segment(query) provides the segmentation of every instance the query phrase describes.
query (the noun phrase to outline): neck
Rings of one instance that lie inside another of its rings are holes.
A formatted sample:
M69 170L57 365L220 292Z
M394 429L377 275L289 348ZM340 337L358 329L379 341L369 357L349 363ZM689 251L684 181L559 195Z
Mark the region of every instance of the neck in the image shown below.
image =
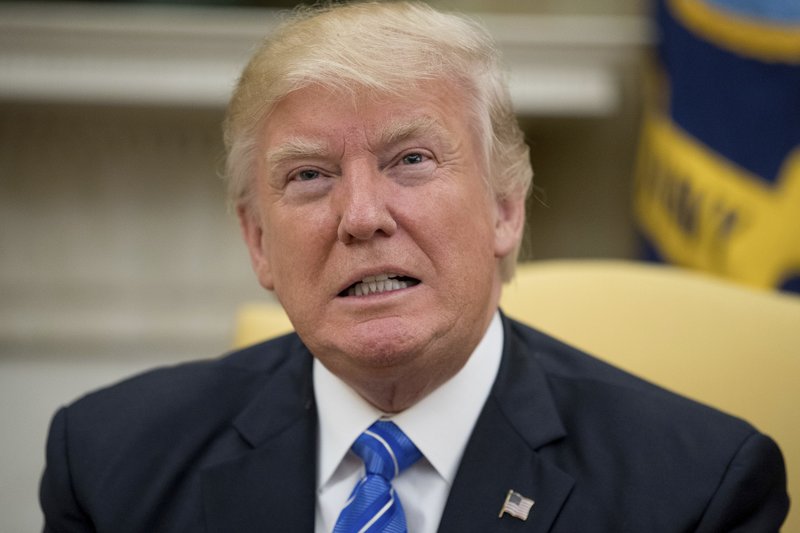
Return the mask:
M449 372L428 372L424 375L409 376L405 378L383 380L374 378L363 382L347 382L353 389L368 402L383 412L389 414L395 414L403 411L413 406L456 374L466 362L468 357L464 357L461 365Z
M482 339L495 312L493 312L486 317L485 322L474 329L475 334L461 340L458 346L430 347L425 356L409 358L409 363L399 368L394 366L363 369L359 372L335 373L370 404L387 414L399 413L413 406L453 377L463 368Z

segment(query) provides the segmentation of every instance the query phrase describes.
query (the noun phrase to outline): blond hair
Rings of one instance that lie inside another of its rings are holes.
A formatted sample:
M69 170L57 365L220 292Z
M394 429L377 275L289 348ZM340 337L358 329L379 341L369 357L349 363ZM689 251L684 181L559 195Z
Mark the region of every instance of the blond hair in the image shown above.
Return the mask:
M380 93L402 95L404 89L426 80L446 80L458 85L472 100L471 108L484 149L488 184L499 199L529 192L533 175L524 138L514 115L497 45L487 31L476 23L458 15L439 12L422 3L399 2L395 3L361 3L311 8L297 11L262 42L243 71L229 104L224 125L224 137L227 155L225 170L230 201L234 204L250 204L253 195L259 130L277 102L290 93L313 84L346 91L366 88ZM518 248L504 260L502 268L504 280L512 278Z

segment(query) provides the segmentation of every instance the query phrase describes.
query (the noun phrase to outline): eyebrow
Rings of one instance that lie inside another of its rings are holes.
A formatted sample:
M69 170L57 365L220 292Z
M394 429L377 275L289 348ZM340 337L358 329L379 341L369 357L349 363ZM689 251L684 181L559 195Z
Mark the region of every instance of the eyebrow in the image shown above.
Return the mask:
M292 138L282 144L274 149L267 152L265 159L266 164L269 170L273 169L286 161L296 159L312 157L324 157L328 152L328 148L326 143L319 142L301 138Z
M380 146L390 146L404 141L408 139L427 134L432 134L436 137L444 141L448 142L448 137L445 130L438 121L431 117L427 116L421 116L406 122L398 122L390 124L383 129L379 135Z

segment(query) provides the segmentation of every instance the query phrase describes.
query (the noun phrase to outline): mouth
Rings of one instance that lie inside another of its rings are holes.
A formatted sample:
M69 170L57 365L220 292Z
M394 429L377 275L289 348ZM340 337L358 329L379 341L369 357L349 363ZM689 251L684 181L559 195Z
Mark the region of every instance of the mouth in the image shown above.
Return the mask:
M368 276L344 289L339 295L341 297L364 296L401 290L419 284L419 280L415 278L388 273L372 276Z

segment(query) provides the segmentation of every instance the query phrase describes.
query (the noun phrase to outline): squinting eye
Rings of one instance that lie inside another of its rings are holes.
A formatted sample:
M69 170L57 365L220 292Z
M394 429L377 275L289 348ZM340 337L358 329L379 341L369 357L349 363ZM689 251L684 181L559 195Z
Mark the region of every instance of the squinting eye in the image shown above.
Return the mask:
M295 179L299 181L306 181L315 179L319 177L320 173L316 170L306 169L299 172L295 174Z
M422 163L424 160L424 156L419 153L411 153L406 155L402 159L402 163L408 165L412 165Z

